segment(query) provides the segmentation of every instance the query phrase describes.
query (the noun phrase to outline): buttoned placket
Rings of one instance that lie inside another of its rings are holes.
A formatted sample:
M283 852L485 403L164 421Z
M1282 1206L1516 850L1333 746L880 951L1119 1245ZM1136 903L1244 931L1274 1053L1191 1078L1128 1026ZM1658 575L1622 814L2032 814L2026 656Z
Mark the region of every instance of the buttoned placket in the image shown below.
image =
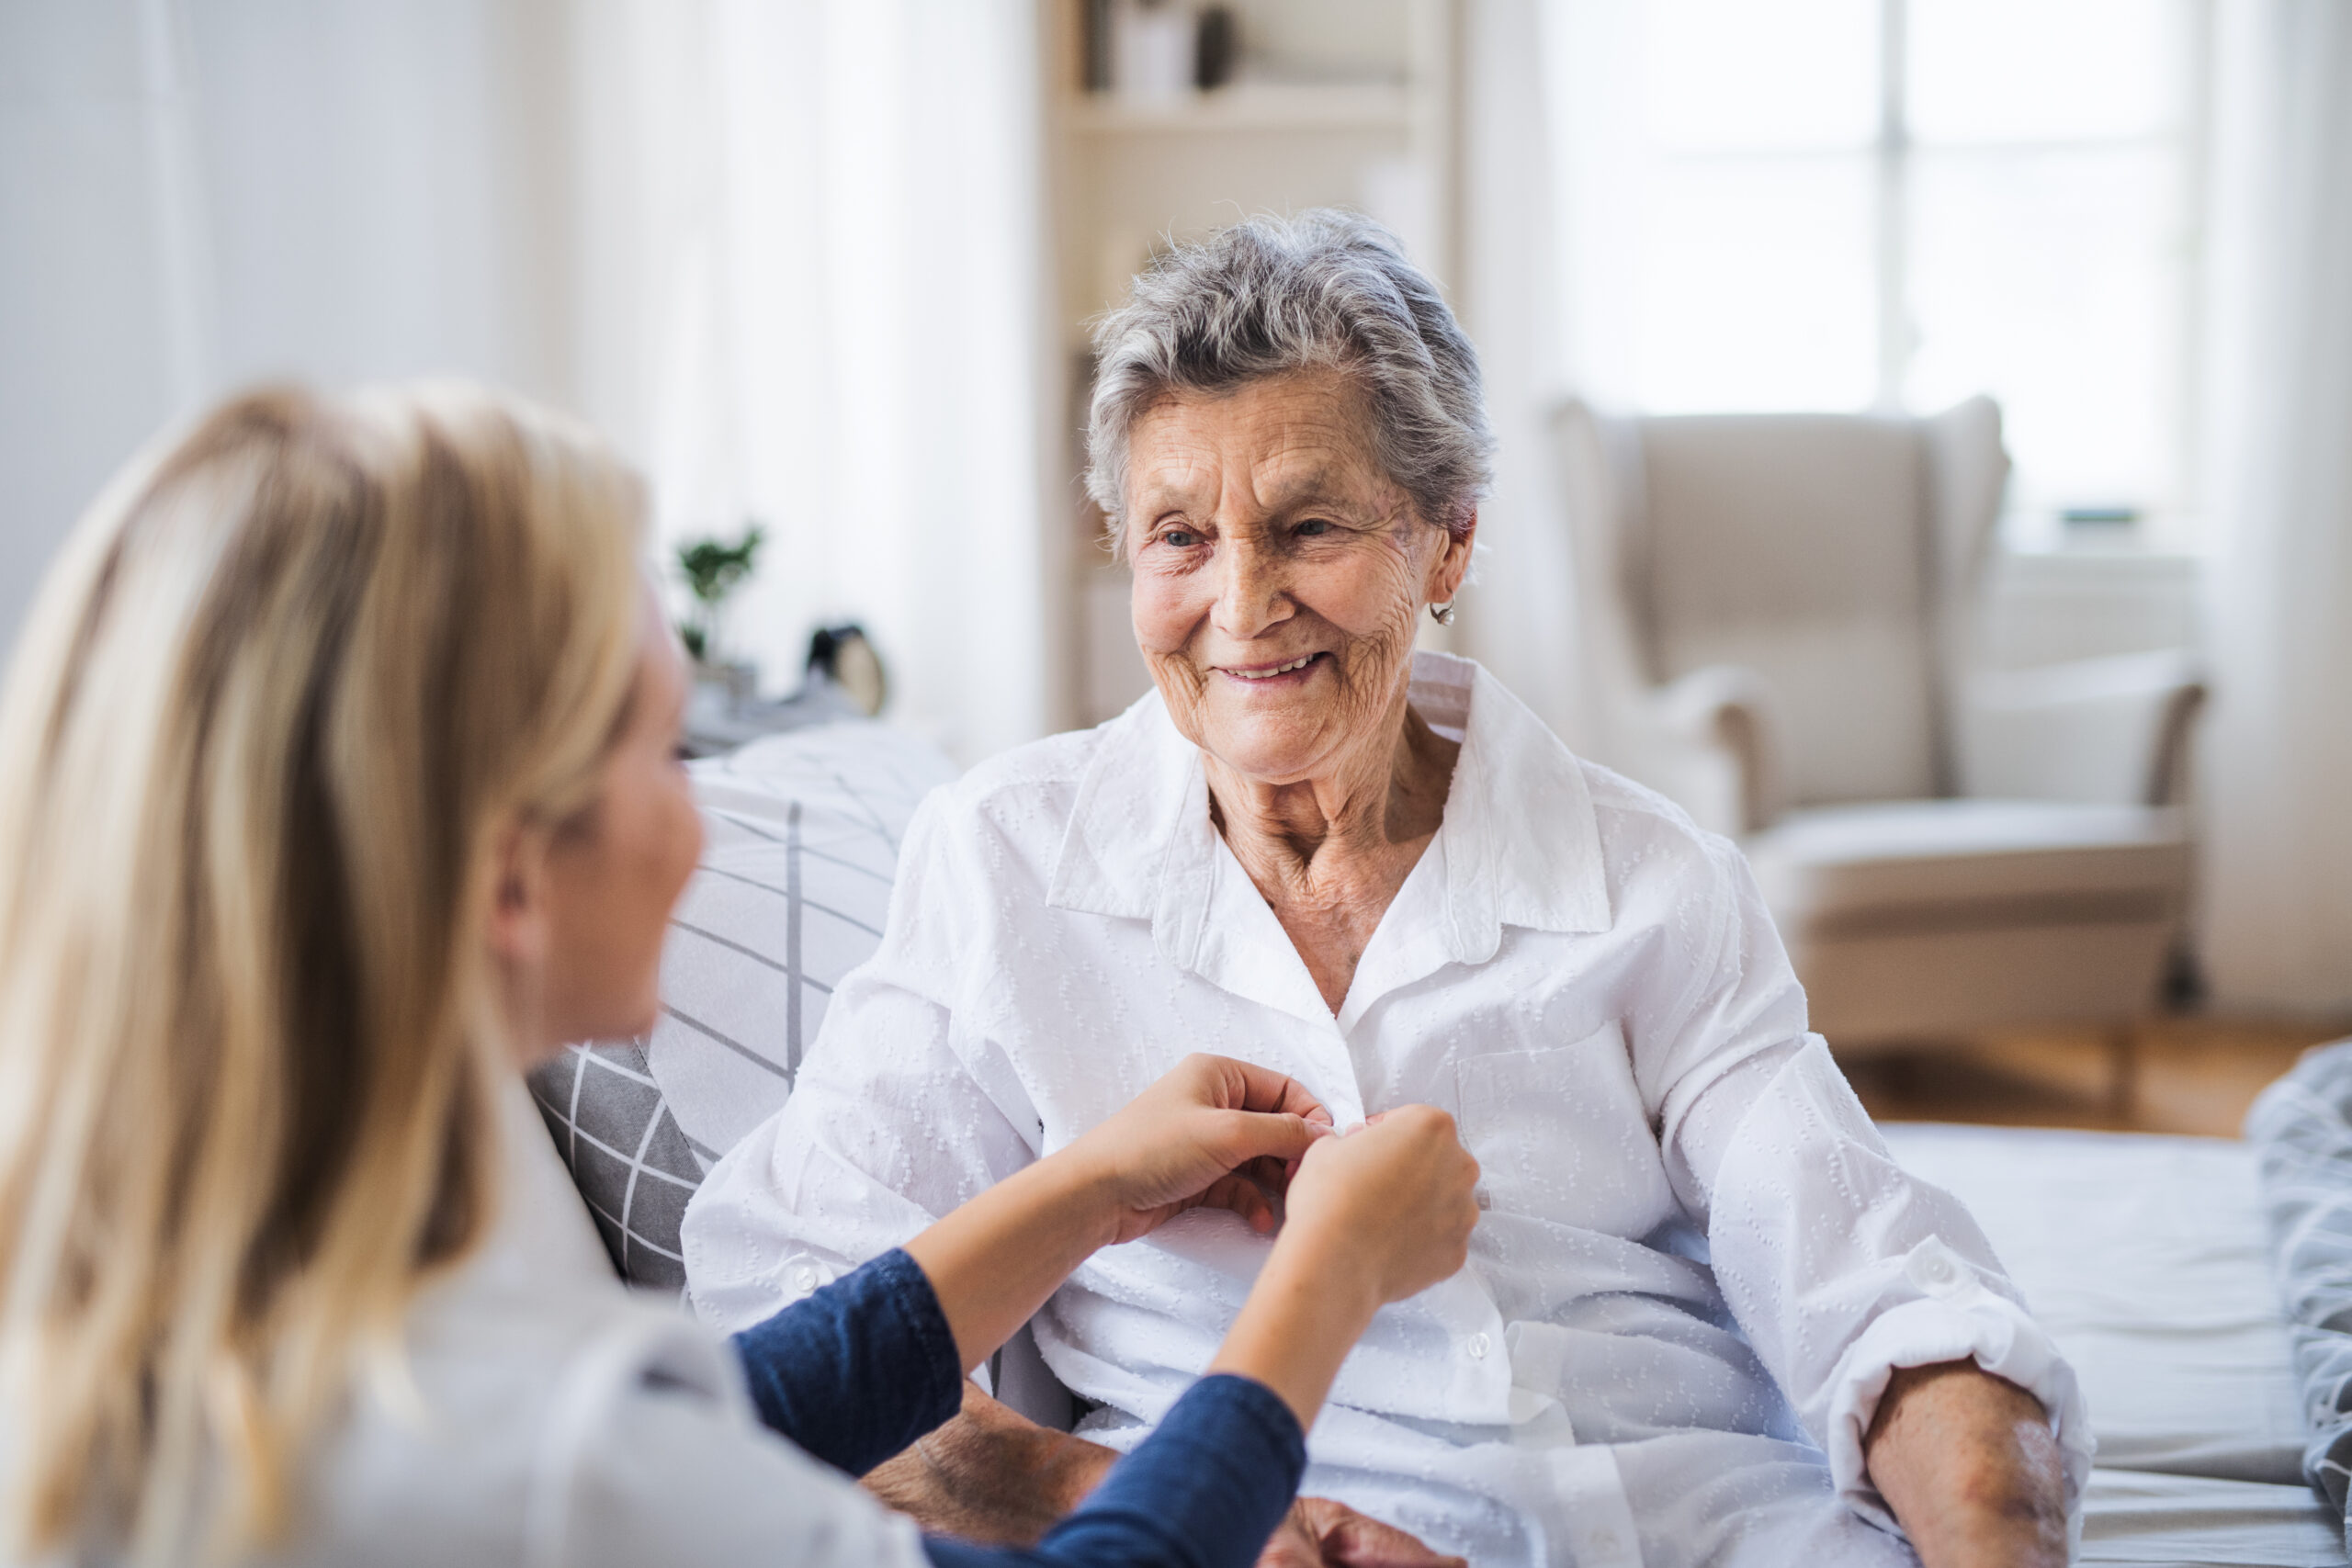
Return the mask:
M1446 830L1442 826L1374 931L1339 1016L1331 1014L1297 949L1227 843L1207 822L1204 786L1201 820L1205 842L1195 839L1193 852L1208 863L1205 875L1191 872L1192 856L1170 856L1170 885L1197 897L1161 908L1172 930L1192 938L1194 976L1235 996L1282 1011L1304 1026L1295 1038L1307 1066L1296 1075L1344 1127L1363 1120L1364 1064L1352 1046L1368 1013L1380 998L1454 960L1453 924L1436 907L1451 902ZM1445 1382L1458 1411L1487 1410L1497 1421L1510 1419L1510 1372L1501 1314L1484 1281L1466 1269L1419 1297L1418 1309L1450 1332L1458 1351Z
M1417 656L1415 704L1436 728L1462 743L1440 829L1376 927L1335 1017L1295 946L1214 824L1202 754L1159 713L1124 733L1091 767L1056 865L1049 903L1108 914L1148 915L1155 946L1170 964L1234 998L1279 1012L1297 1026L1272 1032L1259 1062L1298 1078L1344 1128L1366 1115L1363 1086L1382 1066L1356 1050L1377 1054L1378 1040L1362 1037L1380 1001L1452 963L1483 963L1498 950L1506 905L1541 929L1606 930L1609 919L1589 806L1572 759L1530 807L1582 828L1570 866L1495 864L1494 794L1483 746L1558 745L1510 700L1484 674ZM1442 1377L1449 1418L1512 1423L1525 1400L1514 1396L1502 1318L1483 1281L1467 1270L1415 1300L1416 1313L1444 1328L1456 1348ZM1501 725L1482 742L1472 733Z
M1495 935L1465 944L1458 927L1448 828L1442 825L1374 927L1337 1016L1331 1012L1296 946L1226 840L1209 825L1195 851L1207 865L1199 873L1172 854L1169 874L1181 900L1177 908L1161 905L1172 925L1190 941L1193 974L1233 995L1281 1011L1307 1026L1301 1043L1317 1067L1308 1083L1342 1127L1361 1121L1367 1112L1363 1091L1369 1066L1357 1047L1366 1017L1382 998L1452 963L1473 957L1464 947L1481 945L1491 953ZM1376 1041L1363 1041L1367 1050L1377 1051Z
M1362 1122L1366 1113L1362 1079L1339 1021L1331 1014L1295 944L1231 850L1207 821L1204 787L1200 859L1195 909L1185 911L1195 925L1189 969L1201 980L1242 999L1280 1011L1303 1027L1284 1034L1302 1059L1295 1064L1263 1064L1302 1069L1295 1074L1324 1104L1340 1128Z

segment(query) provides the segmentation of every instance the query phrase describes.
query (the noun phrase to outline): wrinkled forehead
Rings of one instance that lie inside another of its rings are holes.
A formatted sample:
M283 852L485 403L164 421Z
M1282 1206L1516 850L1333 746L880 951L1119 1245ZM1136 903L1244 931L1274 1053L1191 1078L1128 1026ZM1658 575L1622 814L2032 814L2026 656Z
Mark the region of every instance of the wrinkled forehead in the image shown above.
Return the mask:
M1337 372L1315 371L1264 378L1215 392L1178 389L1164 393L1137 416L1130 435L1127 485L1130 518L1147 519L1170 508L1231 507L1274 511L1313 501L1385 507L1402 499L1378 462L1364 400L1351 379Z

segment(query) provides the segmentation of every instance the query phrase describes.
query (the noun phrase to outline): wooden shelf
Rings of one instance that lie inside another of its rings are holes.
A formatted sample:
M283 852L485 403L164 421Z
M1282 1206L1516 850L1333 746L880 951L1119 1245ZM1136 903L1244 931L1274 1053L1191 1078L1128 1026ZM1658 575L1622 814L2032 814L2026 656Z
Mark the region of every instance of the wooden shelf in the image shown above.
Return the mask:
M1088 94L1068 103L1065 122L1074 133L1089 136L1155 135L1238 131L1385 130L1405 130L1410 128L1413 106L1409 91L1400 84L1369 83L1318 85L1244 84L1161 102L1133 102L1107 94Z

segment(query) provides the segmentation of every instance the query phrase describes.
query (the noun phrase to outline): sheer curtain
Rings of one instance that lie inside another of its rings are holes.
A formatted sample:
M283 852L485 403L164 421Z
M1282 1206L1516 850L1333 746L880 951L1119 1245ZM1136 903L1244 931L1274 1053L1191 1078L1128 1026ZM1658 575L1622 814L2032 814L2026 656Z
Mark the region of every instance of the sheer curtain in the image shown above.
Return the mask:
M894 712L967 760L1044 731L1055 640L1043 607L1045 445L1038 0L8 0L0 17L0 636L6 636L56 540L101 478L160 422L250 379L291 376L330 384L443 371L508 384L586 414L650 473L663 537L766 525L772 542L730 630L777 688L794 684L811 626L852 617L866 625L895 678Z
M2204 772L2208 798L2205 953L2218 1000L2310 1011L2352 1010L2352 8L2336 0L2226 0L2221 8L2214 403L2217 439L2214 589L2211 610L2216 697Z
M759 659L770 687L793 685L811 627L843 618L862 622L889 665L895 717L925 730L965 761L1045 732L1053 643L1044 605L1042 152L1035 0L613 0L581 11L574 34L578 164L577 352L581 402L650 468L664 539L763 525L769 538L758 577L731 612L726 634L736 652Z
M1578 554L1561 520L1570 502L1550 432L1550 414L1570 391L1607 407L1627 406L1634 394L1625 324L1639 270L1623 237L1637 198L1628 63L1638 61L1639 11L1625 0L1463 0L1462 261L1454 292L1465 326L1478 345L1498 444L1493 492L1481 513L1479 552L1453 642L1488 667L1577 752L1656 784L1681 784L1629 700L1644 681L1626 662L1634 643L1623 627L1579 615Z
M1458 649L1479 660L1576 750L1600 760L1618 761L1608 720L1607 684L1595 672L1611 649L1575 616L1575 560L1559 520L1561 501L1545 418L1588 347L1559 279L1576 233L1563 208L1563 163L1578 151L1560 111L1552 56L1573 42L1582 16L1550 0L1465 0L1463 12L1461 257L1453 293L1465 328L1478 347L1498 446L1494 491L1481 511L1478 551L1453 639Z

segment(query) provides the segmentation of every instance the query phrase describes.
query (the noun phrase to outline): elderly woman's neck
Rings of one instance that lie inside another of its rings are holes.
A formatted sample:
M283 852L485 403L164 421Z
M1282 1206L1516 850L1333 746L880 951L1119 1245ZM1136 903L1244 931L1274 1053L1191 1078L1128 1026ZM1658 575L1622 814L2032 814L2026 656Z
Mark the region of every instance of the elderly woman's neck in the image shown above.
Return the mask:
M1248 776L1210 755L1205 760L1215 820L1233 851L1270 898L1276 898L1270 878L1302 893L1326 883L1331 894L1365 881L1386 886L1377 901L1383 909L1442 821L1459 745L1434 732L1399 694L1392 721L1374 727L1385 742L1351 748L1317 777L1276 784Z

